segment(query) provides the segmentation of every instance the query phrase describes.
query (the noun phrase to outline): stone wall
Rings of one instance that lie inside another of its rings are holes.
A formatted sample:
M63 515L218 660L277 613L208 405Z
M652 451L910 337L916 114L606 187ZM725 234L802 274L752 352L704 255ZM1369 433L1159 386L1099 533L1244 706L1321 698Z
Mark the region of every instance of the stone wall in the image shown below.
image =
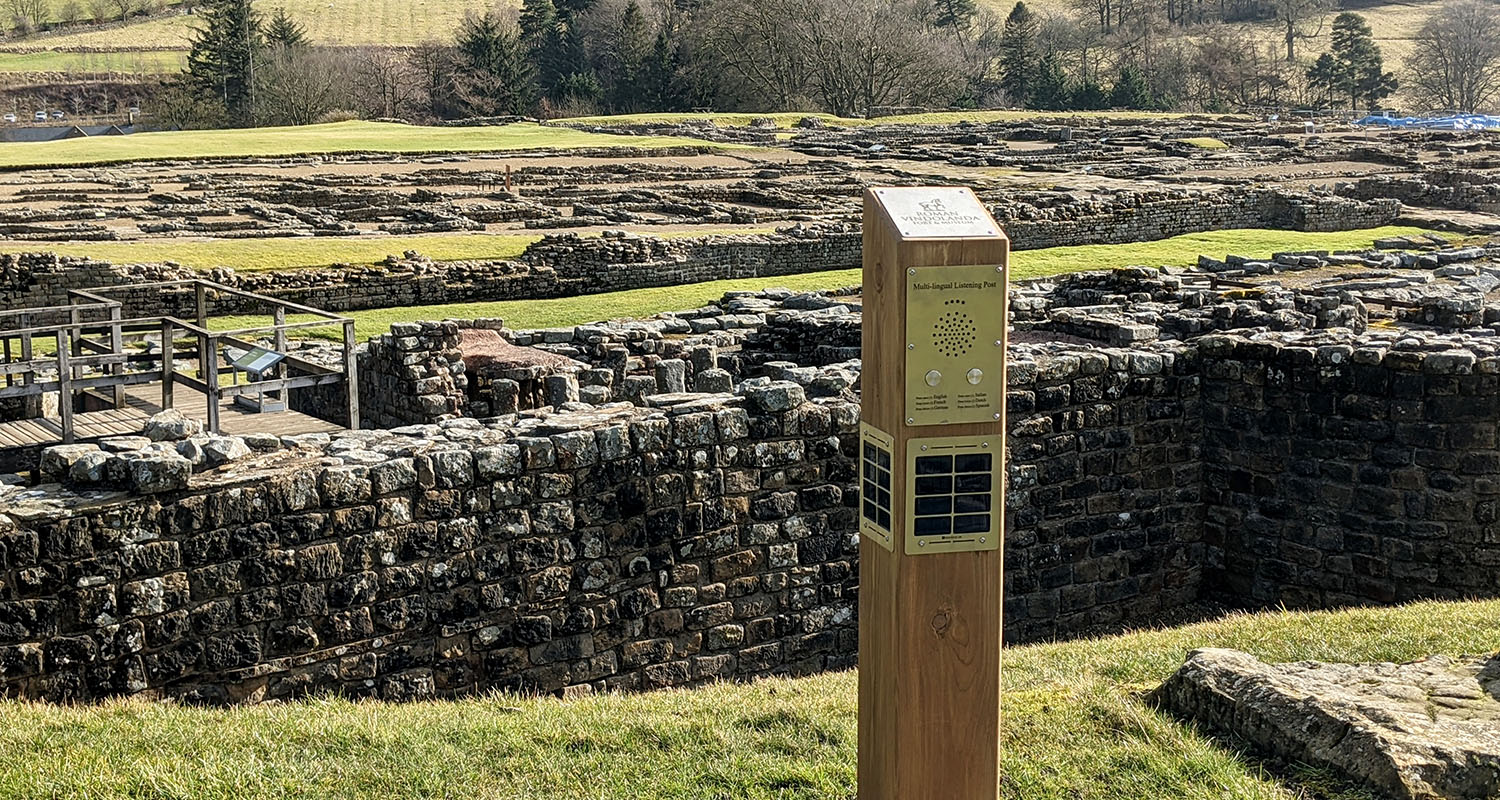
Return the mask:
M166 265L114 265L46 254L0 255L0 309L65 304L68 289L207 277L232 287L337 312L373 308L514 299L547 298L728 279L776 276L860 267L861 234L856 224L792 225L773 234L716 235L694 238L664 239L623 234L589 237L567 234L551 235L534 244L516 261L434 263L415 254L391 257L382 265L307 270L234 273L226 268L203 272ZM1329 195L1239 190L1209 193L1143 193L1101 202L1070 202L1052 207L994 205L993 209L1017 250L1084 244L1146 241L1208 230L1263 227L1321 231L1369 228L1389 223L1400 213L1400 201L1385 199L1357 200ZM191 297L154 290L118 294L133 316L189 313ZM263 312L239 297L211 297L211 313Z
M1361 200L1380 198L1395 198L1408 205L1495 213L1500 212L1500 185L1492 175L1460 170L1430 170L1417 175L1364 177L1337 187L1340 195Z
M195 477L189 489L144 496L99 492L10 505L0 530L0 694L70 701L129 694L162 695L203 702L249 702L331 691L396 700L455 695L496 688L571 694L609 689L647 689L774 673L799 674L852 665L855 650L852 494L858 407L843 401L803 401L794 385L743 396L701 396L694 402L656 411L621 407L534 418L499 430L468 420L401 431L303 437L300 449L280 451Z
M1208 584L1219 596L1258 606L1321 607L1500 594L1494 565L1500 562L1500 546L1492 532L1500 514L1500 457L1497 453L1497 424L1500 420L1500 358L1441 341L1426 349L1330 337L1277 342L1227 335L1202 338L1205 538L1216 558Z

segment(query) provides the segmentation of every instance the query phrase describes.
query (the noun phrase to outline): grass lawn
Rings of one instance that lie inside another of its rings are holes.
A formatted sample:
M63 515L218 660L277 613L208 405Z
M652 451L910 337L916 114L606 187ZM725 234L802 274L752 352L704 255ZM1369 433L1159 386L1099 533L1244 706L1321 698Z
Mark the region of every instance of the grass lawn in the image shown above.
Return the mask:
M328 267L334 264L366 265L380 263L388 256L415 250L436 261L451 261L516 258L531 244L541 239L543 234L448 233L424 235L351 237L303 237L227 240L159 239L117 242L0 242L0 253L53 252L68 256L83 256L119 264L173 262L198 270L229 266L239 272L257 272ZM677 231L652 234L664 238L682 238L719 233L772 232L773 228Z
M0 701L0 796L22 800L181 798L256 800L260 798L479 798L529 800L595 800L732 798L750 800L845 800L855 797L856 675L847 671L809 678L564 701L503 696L402 705L332 700L222 710L126 701L95 707L61 707ZM1288 786L1258 764L1141 705L1137 695L1172 674L1192 648L1236 647L1271 662L1409 660L1437 652L1454 656L1492 652L1500 638L1500 600L1328 612L1239 614L1190 626L1081 641L1010 648L1003 657L1002 792L1006 800L1206 798L1217 800L1371 800L1306 767L1291 773L1299 785Z
M32 143L0 143L0 167L99 164L138 160L219 157L244 157L357 152L434 153L443 152L479 152L552 148L566 149L622 147L739 147L683 138L605 135L528 123L483 127L430 127L358 121L317 125L205 131L174 131Z
M0 72L51 72L155 74L168 74L180 71L185 65L186 53L182 51L56 52L52 50L27 53L0 53Z
M1210 137L1197 137L1193 138L1178 139L1177 142L1197 147L1201 149L1228 149L1229 145L1218 139Z
M646 317L665 311L695 308L718 299L729 290L758 290L773 286L805 291L847 287L861 283L861 270L849 269L773 277L740 279L542 300L518 300L389 308L351 312L360 341L388 331L393 322L454 318L502 318L514 329L572 326L605 319ZM1011 265L1013 279L1024 279L1089 269L1104 269L1134 265L1189 265L1202 253L1218 256L1232 253L1262 258L1286 250L1366 248L1380 237L1424 234L1421 228L1388 226L1380 228L1334 233L1309 233L1253 229L1191 234L1154 242L1053 248L1013 253ZM268 316L238 316L215 319L215 325L228 329L267 324ZM303 332L306 337L340 339L341 331L332 329Z

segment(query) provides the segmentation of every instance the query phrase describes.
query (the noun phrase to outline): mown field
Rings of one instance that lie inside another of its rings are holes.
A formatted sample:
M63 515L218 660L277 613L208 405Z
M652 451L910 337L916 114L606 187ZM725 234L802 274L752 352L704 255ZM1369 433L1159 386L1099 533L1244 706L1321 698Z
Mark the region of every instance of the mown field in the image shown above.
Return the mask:
M401 705L327 700L233 709L203 709L134 700L83 708L0 701L0 796L17 800L123 800L127 798L192 798L203 800L473 798L492 800L849 800L855 796L856 673L631 695L606 695L568 701L500 696ZM1236 614L1204 623L1096 639L1008 648L1003 658L1001 795L1008 800L1155 800L1159 798L1212 798L1216 800L1374 800L1317 769L1264 764L1146 707L1139 697L1173 672L1191 649L1210 646L1241 649L1268 661L1405 661L1436 653L1456 656L1493 652L1500 637L1500 600L1310 613Z
M647 317L666 311L695 308L721 298L727 291L754 291L773 286L802 291L836 289L860 284L860 269L850 269L773 277L729 280L543 300L519 300L385 308L347 313L355 322L359 341L388 331L392 323L450 318L500 318L516 329L571 326L606 319ZM1192 234L1154 242L1053 248L1012 253L1011 269L1013 279L1042 277L1072 271L1140 265L1187 265L1195 263L1199 253L1220 257L1229 253L1268 258L1273 252L1293 250L1334 250L1367 248L1377 238L1425 233L1419 228L1390 226L1375 229L1333 233L1310 233L1251 229ZM215 319L214 324L225 330L268 324L269 317L238 316ZM304 337L340 340L340 328L303 330Z
M354 152L423 153L624 147L656 148L679 147L716 147L732 149L740 145L718 145L695 139L660 136L623 136L592 133L561 127L524 123L485 127L427 127L388 123L354 121L295 127L276 127L198 131L174 131L32 143L0 143L0 168L118 163L135 160L231 157L261 157Z
M143 51L75 52L47 51L20 53L0 51L0 73L31 73L38 72L93 73L166 74L179 72L186 64L186 51Z

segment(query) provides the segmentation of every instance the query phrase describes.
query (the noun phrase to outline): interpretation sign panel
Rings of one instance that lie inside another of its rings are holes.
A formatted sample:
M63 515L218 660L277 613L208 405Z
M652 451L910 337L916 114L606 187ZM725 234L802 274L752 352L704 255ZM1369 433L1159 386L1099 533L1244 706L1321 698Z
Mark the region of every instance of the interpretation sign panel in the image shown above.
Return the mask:
M901 187L874 189L876 194L903 238L945 238L994 237L1000 234L998 227L972 191L961 187Z
M983 265L975 266L915 267L906 269L906 320L905 421L908 426L997 422L1000 418L1005 389L1002 381L1006 319L1005 309L1006 275L1004 266Z

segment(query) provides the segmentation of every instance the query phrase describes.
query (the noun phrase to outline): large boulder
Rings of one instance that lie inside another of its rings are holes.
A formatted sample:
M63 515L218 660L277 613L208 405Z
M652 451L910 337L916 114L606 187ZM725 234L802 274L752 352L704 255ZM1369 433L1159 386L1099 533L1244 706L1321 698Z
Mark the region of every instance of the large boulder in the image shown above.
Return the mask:
M187 417L175 409L168 409L157 413L148 419L142 434L154 441L181 441L198 434L202 431L202 424L198 421Z
M1268 665L1245 653L1218 648L1193 651L1182 668L1149 696L1159 706L1210 731L1230 736L1283 759L1331 768L1387 797L1415 800L1489 798L1500 794L1500 656L1454 661L1439 655L1411 663L1329 664L1314 662Z

